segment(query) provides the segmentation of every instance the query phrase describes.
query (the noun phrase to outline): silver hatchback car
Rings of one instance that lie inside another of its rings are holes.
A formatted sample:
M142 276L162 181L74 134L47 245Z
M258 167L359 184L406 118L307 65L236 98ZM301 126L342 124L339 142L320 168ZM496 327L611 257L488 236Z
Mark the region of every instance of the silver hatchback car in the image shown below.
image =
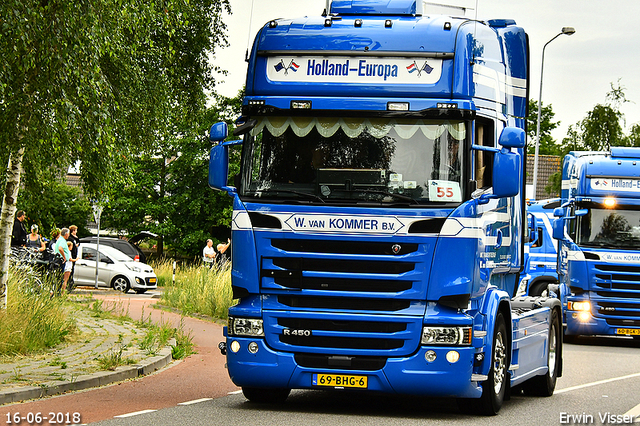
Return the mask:
M157 288L157 278L152 267L146 264L134 261L127 255L111 247L100 245L100 257L98 265L98 287L111 287L126 294L131 288L140 295L148 290ZM95 286L96 266L96 244L88 243L81 243L78 249L78 259L75 266L74 279L76 285L89 286Z

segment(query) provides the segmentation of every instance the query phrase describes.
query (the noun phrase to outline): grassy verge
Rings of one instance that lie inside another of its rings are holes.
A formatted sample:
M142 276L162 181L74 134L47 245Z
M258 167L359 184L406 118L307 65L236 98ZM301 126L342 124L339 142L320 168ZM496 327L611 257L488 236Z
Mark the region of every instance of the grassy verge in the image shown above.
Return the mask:
M77 333L77 328L73 319L69 317L70 307L66 304L64 296L51 298L48 289L52 287L45 276L43 287L33 281L31 276L26 272L11 268L9 272L8 289L8 302L7 309L0 312L0 355L25 355L37 353L60 344L73 334Z
M221 270L209 269L205 267L192 265L178 266L176 272L175 283L172 282L173 269L172 262L167 260L152 265L159 281L164 284L164 291L161 303L167 306L179 309L186 315L201 314L223 319L227 318L228 308L234 304L231 287L231 275L229 267Z

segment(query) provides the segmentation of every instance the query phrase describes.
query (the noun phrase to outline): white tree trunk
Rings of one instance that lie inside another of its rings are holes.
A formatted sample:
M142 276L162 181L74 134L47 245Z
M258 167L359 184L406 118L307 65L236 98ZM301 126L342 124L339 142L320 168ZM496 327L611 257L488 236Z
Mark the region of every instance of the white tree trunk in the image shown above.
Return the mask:
M0 218L0 310L4 310L7 306L8 286L8 279L9 259L11 251L10 245L12 230L15 218L17 197L19 192L20 182L22 171L22 163L25 150L24 145L16 152L11 152L6 170L7 174L6 185L3 196L2 207Z

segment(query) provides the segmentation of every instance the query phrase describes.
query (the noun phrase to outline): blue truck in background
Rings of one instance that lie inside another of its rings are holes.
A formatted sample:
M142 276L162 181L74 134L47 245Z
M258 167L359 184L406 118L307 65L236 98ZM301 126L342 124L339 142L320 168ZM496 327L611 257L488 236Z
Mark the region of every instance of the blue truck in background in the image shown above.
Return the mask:
M529 295L533 296L548 295L549 285L558 285L558 278L556 269L557 261L557 241L552 236L552 222L554 218L554 210L561 205L559 198L527 202L527 213L530 239L525 245L524 269L522 273L517 295ZM563 301L562 297L558 294L559 299ZM557 292L557 288L551 287Z
M564 159L562 173L561 207L556 208L555 215L560 217L553 224L553 237L559 240L558 272L561 285L565 285L571 290L567 301L566 320L566 336L587 335L622 335L640 338L640 148L612 147L607 152L570 152Z
M324 389L451 397L457 398L462 409L490 415L496 414L513 386L534 394L550 397L562 370L562 311L558 298L515 296L524 262L524 245L528 237L524 193L525 118L527 113L529 51L527 34L511 20L474 21L463 17L427 15L417 0L333 0L323 15L270 21L257 33L248 62L246 94L234 134L242 139L227 141L226 123L212 125L209 184L233 197L231 286L238 305L231 306L222 349L231 379L251 402L284 402L291 389ZM233 187L228 184L229 149L236 144L242 147L241 171Z

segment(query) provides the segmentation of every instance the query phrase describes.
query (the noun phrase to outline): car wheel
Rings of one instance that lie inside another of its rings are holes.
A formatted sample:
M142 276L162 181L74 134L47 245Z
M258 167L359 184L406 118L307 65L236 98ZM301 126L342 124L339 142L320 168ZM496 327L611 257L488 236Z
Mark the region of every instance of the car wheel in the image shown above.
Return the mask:
M129 280L126 277L122 276L116 276L112 282L112 286L114 290L120 291L124 293L128 293L130 286Z

